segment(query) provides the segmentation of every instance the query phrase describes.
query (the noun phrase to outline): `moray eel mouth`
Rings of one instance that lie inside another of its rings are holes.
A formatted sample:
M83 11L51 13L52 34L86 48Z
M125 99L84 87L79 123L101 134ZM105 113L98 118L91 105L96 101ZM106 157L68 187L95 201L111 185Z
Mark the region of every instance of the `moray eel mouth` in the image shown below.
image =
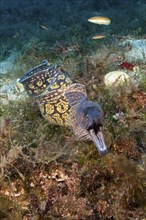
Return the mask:
M97 132L97 135L94 130L95 129L91 129L90 128L89 133L91 139L94 143L100 155L102 155L102 156L107 154L108 152L108 150L104 140L103 134L101 130Z

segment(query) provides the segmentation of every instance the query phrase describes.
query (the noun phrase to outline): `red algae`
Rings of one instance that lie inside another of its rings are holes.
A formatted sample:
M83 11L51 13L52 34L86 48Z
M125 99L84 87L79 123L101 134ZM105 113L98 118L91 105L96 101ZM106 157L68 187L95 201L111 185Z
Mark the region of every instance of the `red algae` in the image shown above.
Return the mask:
M119 66L121 69L126 69L132 71L133 71L133 69L135 65L126 61L124 63L123 61L120 65L119 63Z

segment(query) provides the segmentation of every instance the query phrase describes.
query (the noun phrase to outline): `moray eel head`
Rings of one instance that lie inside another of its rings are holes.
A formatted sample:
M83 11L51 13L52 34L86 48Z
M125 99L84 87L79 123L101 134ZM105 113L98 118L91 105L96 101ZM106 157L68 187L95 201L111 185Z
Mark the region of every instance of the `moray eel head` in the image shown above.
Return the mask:
M104 155L108 153L108 150L104 140L102 129L104 122L103 112L101 107L99 104L89 101L85 101L79 105L77 112L78 121L78 125L83 129L86 130L86 133L89 139L93 141L100 155Z

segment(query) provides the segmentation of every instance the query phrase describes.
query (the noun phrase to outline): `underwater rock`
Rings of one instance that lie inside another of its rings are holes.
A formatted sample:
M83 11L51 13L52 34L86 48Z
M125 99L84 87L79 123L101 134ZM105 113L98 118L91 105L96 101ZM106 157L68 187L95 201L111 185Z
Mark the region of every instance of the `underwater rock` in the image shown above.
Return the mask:
M15 65L15 61L19 54L17 51L13 51L9 54L11 55L4 60L0 62L0 74L6 74L11 71L16 71L18 67Z
M10 103L8 102L10 101L21 100L26 98L26 93L22 93L21 95L20 91L19 93L17 88L16 86L16 82L17 81L13 80L11 81L10 81L4 84L0 87L0 97L1 103L6 104ZM19 90L21 91L20 88Z
M14 75L18 70L20 66L20 64L16 65L16 60L20 54L18 51L14 50L13 50L7 58L1 62L0 63L0 75L2 76L0 80L0 99L1 103L6 104L10 103L9 102L9 101L13 101L23 99L27 96L23 94L19 94L22 92L22 89L18 88L19 87L18 85L16 86L17 81L12 79L14 79Z
M125 52L125 59L131 61L129 62L139 61L137 60L141 61L145 61L146 59L146 39L128 39L119 44L125 47L126 49L127 45L129 49L130 47L130 50L126 51Z
M130 82L131 79L128 75L128 74L122 71L121 71L115 70L117 71L113 71L108 73L104 76L104 82L106 86L118 86L123 84L126 83L126 84Z

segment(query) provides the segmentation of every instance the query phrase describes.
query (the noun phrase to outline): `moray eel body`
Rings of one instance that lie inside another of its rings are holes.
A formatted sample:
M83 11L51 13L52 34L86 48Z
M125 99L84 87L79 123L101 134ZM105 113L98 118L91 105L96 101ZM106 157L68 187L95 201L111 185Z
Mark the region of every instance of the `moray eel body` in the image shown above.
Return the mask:
M77 139L82 140L92 140L94 143L100 155L105 155L108 151L104 141L102 130L103 124L103 113L101 108L99 104L92 102L87 99L87 95L86 90L84 85L79 83L75 83L69 78L67 73L58 66L51 65L45 60L39 65L33 68L28 71L19 79L19 83L22 83L29 96L34 96L38 104L40 110L43 116L48 122L52 124L56 124L62 126L69 126L73 131Z

